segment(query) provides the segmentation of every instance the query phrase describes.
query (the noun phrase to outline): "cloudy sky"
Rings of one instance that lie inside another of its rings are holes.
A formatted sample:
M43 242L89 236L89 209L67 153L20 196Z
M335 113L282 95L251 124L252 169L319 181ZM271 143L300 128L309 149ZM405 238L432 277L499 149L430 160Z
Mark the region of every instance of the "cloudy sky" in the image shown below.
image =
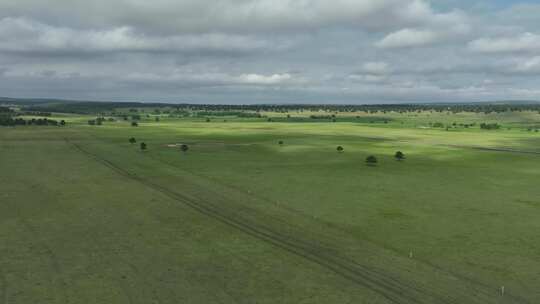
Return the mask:
M478 101L515 99L540 100L540 1L480 0L151 0L0 0L0 96L17 97L47 97L92 100L185 102L202 103L369 103Z

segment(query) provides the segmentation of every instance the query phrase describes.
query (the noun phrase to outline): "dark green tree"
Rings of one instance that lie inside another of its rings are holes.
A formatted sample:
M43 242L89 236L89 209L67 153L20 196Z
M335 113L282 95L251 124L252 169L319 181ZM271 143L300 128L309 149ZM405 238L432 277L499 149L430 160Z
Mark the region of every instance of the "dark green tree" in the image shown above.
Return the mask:
M136 143L136 139L133 137L132 136L129 140L130 143L132 144Z
M141 142L140 145L140 149L143 151L147 149L147 145L143 142Z
M366 158L366 164L370 166L375 166L378 162L377 158L375 156L371 155Z
M341 153L345 150L344 149L342 146L337 146L336 150Z
M281 140L277 143L281 146L285 145L283 144L285 143Z
M138 127L138 123L134 121L132 121L131 124L132 127Z
M405 156L403 152L399 151L397 151L394 156L396 160L400 161L405 159Z
M180 148L183 153L184 151L184 153L188 151L189 150L189 146L186 144L182 144Z

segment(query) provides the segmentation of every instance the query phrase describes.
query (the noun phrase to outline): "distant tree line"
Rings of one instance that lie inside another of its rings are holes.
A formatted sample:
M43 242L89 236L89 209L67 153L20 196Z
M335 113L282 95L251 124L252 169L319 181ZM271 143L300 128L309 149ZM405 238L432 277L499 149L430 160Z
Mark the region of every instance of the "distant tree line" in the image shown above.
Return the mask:
M50 112L40 112L26 111L24 112L23 112L19 115L33 116L48 117L52 116L52 113Z
M141 112L142 109L151 109L155 114L157 109L161 109L158 113L170 113L180 115L188 115L192 113L201 113L195 115L210 116L226 116L228 112L237 116L248 111L253 113L246 115L257 115L261 112L274 112L283 113L308 111L315 112L340 113L354 112L377 113L395 112L400 113L410 113L426 111L437 112L449 112L453 113L468 112L483 113L487 114L492 113L534 111L540 113L540 103L507 104L503 103L432 104L395 104L373 105L301 105L297 104L283 105L230 105L200 104L181 104L122 102L65 102L58 101L47 103L23 104L24 111L45 112L78 113L80 114L114 112L120 109L125 109L131 113Z
M235 116L245 118L262 118L263 116L259 113L254 113L238 111L200 111L195 113L195 115L200 117L211 116Z
M0 107L0 115L11 115L15 112L12 110L8 107Z

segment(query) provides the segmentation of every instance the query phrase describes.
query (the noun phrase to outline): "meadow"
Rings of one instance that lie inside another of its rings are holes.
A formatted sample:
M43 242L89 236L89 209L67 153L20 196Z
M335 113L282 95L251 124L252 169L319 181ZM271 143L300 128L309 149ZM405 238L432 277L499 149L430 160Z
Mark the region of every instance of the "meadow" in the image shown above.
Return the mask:
M263 117L213 116L176 117L146 110L136 126L116 116L100 125L88 125L97 114L53 114L49 119L66 120L66 126L0 126L0 303L410 303L540 303L540 145L540 113L532 111L492 113L418 111L413 113L338 113L331 119L309 118L320 113L307 111L286 114L270 111L261 113ZM497 130L480 129L480 123L499 123ZM378 163L367 166L365 159L373 154ZM397 150L405 153L405 160L395 160ZM188 145L188 151L181 151L180 145ZM433 127L439 121L444 127Z

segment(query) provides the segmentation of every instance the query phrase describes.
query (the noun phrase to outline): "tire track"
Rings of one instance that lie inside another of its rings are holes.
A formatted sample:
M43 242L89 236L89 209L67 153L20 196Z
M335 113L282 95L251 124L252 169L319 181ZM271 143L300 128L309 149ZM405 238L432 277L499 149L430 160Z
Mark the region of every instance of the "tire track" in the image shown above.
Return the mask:
M178 167L175 163L166 161L160 158L149 156L154 160L195 176L199 178L211 180L211 181L228 189L232 189L237 192L254 199L262 201L268 204L276 204L275 202L261 196L257 196L252 193L234 185L229 184L213 177L207 176ZM483 288L477 292L484 294L482 295L489 298L493 294L492 287L484 283L461 274L444 268L437 265L426 260L415 258L415 261L419 262L448 276L456 278L462 281ZM339 231L345 234L353 236L350 231L340 226L330 222L325 221L319 218L315 218L295 209L280 203L276 206L288 212L304 218L308 220L312 220L330 228L334 230ZM378 247L390 250L399 255L399 251L394 248L390 248L379 242L372 240L365 240L368 242L373 244ZM525 303L528 302L519 297L514 296L517 301ZM275 218L276 221L286 223L281 218ZM291 225L289 222L285 224ZM444 292L442 289L440 292Z
M125 177L138 182L154 190L163 194L172 199L188 206L203 214L242 231L247 234L253 237L267 242L286 251L302 257L328 269L352 281L368 288L378 293L394 303L419 303L416 299L407 295L404 288L383 282L377 282L377 279L370 279L369 275L359 273L338 262L332 261L327 261L314 251L292 242L291 238L275 235L265 229L256 228L246 224L238 219L231 218L219 212L208 206L201 204L186 196L159 185L152 183L137 176L115 165L109 161L85 150L77 144L67 141L70 143L78 150L104 165L119 174ZM407 298L407 302L402 301ZM386 290L393 291L390 293Z
M205 215L237 229L253 237L266 242L321 266L357 284L365 287L394 303L459 303L460 299L467 298L473 303L486 303L495 302L494 296L482 293L473 295L469 294L448 295L440 291L431 290L393 278L381 272L343 257L336 252L328 252L323 249L307 245L303 242L275 231L258 223L250 223L249 220L240 218L224 209L177 192L142 178L126 170L103 158L84 149L78 144L65 140L79 151L124 177L133 180L154 190ZM512 301L518 303L522 301Z
M509 148L497 148L485 147L477 146L457 145L442 145L444 146L456 148L469 149L483 151L499 152L512 153L525 154L540 155L540 151L521 150Z
M149 156L153 159L157 161L176 168L199 178L207 179L219 185L229 189L232 189L252 199L260 200L270 204L274 204L274 202L264 198L256 196L237 187L224 183L213 178L207 177L184 169L178 168L175 164ZM297 210L284 206L280 204L279 207L291 213L309 220L313 220L321 224L349 235L349 232L342 228L321 220L317 218L313 218ZM316 244L317 248L313 248L315 245L306 241L295 239L297 240L290 239L297 244L302 244L307 246L313 250L321 251L325 251L330 255L339 256L339 253L331 247L324 246L320 243ZM265 218L270 218L279 224L293 227L296 229L306 231L302 227L286 221L274 215L265 214ZM404 283L373 268L374 267L369 267L369 269L362 269L366 272L372 272L384 277L397 284L403 285ZM454 277L458 277L451 273L444 270L444 269L432 267L433 269L437 269L440 273ZM354 267L360 268L367 267L352 260L347 260L348 263L354 264ZM249 212L254 217L257 215L254 210L243 207L243 211ZM419 288L409 284L408 283L407 288L420 292ZM221 195L216 192L208 189L207 192L210 192L217 196ZM445 295L445 290L439 288L438 292ZM483 295L489 298L491 296L488 292L484 292ZM384 248L382 245L369 241L379 247ZM482 284L475 284L478 286Z
M239 187L224 182L218 179L193 172L179 167L174 163L148 155L152 159L202 179L210 180L218 185L235 191L252 199L262 201L268 204L276 205L280 208L288 212L293 213L303 218L317 222L334 230L339 231L347 235L352 235L350 231L340 226L323 220L319 218L315 218L295 209L286 206L282 204L276 204L275 202L263 197L254 195L254 194ZM432 269L445 276L457 279L471 286L476 286L475 292L477 297L482 296L486 302L493 301L495 295L498 291L493 286L466 276L462 274L447 269L426 260L415 258L415 262L422 264ZM506 297L512 299L512 303L528 303L528 301L522 297L506 293ZM398 254L400 252L394 248L390 248L374 240L365 240L378 247L386 249ZM298 229L305 230L299 226L292 224L274 216L265 215L266 218L270 217L277 222L294 227ZM371 269L371 271L383 276L385 276L382 270ZM391 276L387 278L399 284L404 284ZM444 295L448 290L439 288L437 292ZM351 260L358 268L365 266ZM327 250L329 247L323 248L319 243L317 248ZM212 192L215 196L220 194L211 190L206 190ZM312 245L304 241L304 244ZM252 212L253 216L257 215Z

